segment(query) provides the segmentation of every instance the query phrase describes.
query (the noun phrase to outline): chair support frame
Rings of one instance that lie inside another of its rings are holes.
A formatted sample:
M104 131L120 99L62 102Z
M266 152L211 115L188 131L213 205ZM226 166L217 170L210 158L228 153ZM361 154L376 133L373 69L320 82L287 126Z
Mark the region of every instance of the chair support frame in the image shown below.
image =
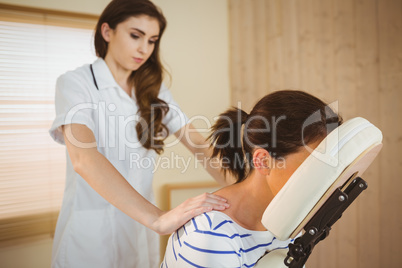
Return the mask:
M294 268L303 268L314 248L318 243L326 238L329 234L333 224L339 219L341 218L343 213L368 186L367 182L360 177L356 177L352 176L342 187L337 188L334 192L307 224L304 228L305 232L302 236L297 238L293 243L289 244L289 250L285 259L284 262L287 267Z

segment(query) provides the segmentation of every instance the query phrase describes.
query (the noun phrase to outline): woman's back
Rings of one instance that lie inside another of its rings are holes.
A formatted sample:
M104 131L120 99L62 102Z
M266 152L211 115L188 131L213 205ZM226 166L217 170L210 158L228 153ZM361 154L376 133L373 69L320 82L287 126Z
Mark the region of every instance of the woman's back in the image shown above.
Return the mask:
M198 216L194 218L170 236L166 250L165 257L160 267L188 267L191 265L195 267L252 267L266 251L270 251L279 248L286 248L291 241L279 241L268 231L255 231L246 229L242 227L225 214L217 211L211 211Z

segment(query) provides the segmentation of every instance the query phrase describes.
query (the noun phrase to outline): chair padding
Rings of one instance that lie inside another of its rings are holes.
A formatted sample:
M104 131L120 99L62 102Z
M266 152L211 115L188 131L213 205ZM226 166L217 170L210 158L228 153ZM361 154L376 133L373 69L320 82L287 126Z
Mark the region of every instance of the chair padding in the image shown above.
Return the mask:
M255 266L255 268L287 268L287 267L284 262L285 259L287 255L288 249L278 249L271 252L270 252L260 259Z
M292 175L284 186L275 197L267 208L263 216L262 222L266 228L274 234L278 239L283 240L294 238L335 189L344 185L347 180L352 176L358 176L366 170L380 150L382 145L382 134L380 130L364 118L357 117L347 121L330 133Z

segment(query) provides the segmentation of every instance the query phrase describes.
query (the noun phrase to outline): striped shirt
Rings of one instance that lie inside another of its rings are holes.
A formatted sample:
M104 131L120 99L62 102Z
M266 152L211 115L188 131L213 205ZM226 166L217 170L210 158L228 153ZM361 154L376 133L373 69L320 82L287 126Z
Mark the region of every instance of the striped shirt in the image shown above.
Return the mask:
M253 267L260 258L267 252L281 248L287 248L289 243L294 241L292 240L282 241L278 240L268 231L256 231L248 230L235 223L230 217L221 212L216 211L212 211L198 216L188 222L170 236L166 250L164 259L160 267L163 268L186 267Z

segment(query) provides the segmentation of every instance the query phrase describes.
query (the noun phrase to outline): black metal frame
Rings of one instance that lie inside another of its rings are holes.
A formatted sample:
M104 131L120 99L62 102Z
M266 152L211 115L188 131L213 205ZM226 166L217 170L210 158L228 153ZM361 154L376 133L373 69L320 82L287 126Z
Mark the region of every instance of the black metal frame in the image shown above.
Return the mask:
M286 266L293 268L302 268L306 262L316 244L325 239L329 234L332 225L341 217L343 213L356 198L363 191L368 187L367 183L360 177L352 178L345 184L350 183L343 192L341 187L337 188L335 191L313 217L304 228L305 232L302 236L298 238L291 244L289 244L289 250L284 261Z

